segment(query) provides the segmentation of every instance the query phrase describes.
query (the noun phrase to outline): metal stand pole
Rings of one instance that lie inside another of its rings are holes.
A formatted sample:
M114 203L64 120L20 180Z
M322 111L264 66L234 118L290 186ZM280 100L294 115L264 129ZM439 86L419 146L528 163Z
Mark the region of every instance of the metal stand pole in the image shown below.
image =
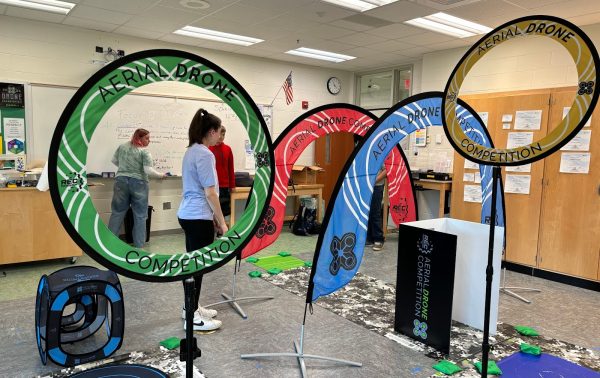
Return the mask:
M489 349L489 327L490 317L491 295L493 272L493 257L494 241L496 222L495 223L496 214L497 183L500 177L500 166L493 166L492 193L490 219L490 225L488 251L488 262L486 270L486 294L485 301L484 324L482 348L482 364L481 377L486 378L487 376Z
M266 353L244 354L240 355L242 359L251 359L267 357L295 357L298 361L299 367L303 378L307 377L306 365L304 360L307 358L337 362L341 364L358 367L362 367L362 363L318 355L306 354L305 355L303 347L304 337L304 331L306 319L306 313L308 304L305 304L304 317L301 329L299 344L295 339L293 343L296 353Z
M511 290L517 290L529 292L541 292L541 290L540 289L521 287L509 287L505 286L506 274L506 267L503 268L503 273L502 284L500 287L500 292L516 298L526 303L530 304L532 302L531 301L524 297L515 293Z
M186 316L185 322L186 326L186 338L181 340L180 347L180 361L186 361L186 378L193 378L194 365L193 364L194 359L201 356L201 352L197 345L197 341L195 337L193 337L193 324L194 312L197 306L194 293L195 291L195 279L191 277L184 280L184 285ZM201 290L198 286L197 290Z
M245 312L237 302L239 301L252 300L264 300L275 299L271 296L264 296L242 297L236 297L236 280L237 272L240 270L241 260L238 256L234 266L233 280L232 289L232 295L230 296L224 292L220 294L227 300L217 302L203 306L205 308L213 307L219 304L228 303L238 312L243 319L247 319L247 315Z

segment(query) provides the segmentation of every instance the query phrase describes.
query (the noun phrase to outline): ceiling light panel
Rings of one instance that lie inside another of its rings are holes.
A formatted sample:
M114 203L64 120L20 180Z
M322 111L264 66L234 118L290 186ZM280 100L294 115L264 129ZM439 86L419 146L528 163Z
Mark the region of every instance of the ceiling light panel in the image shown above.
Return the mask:
M76 4L62 1L54 0L0 0L0 4L2 4L19 7L38 10L43 11L62 14L66 15L71 11Z
M261 39L233 34L190 26L185 26L185 27L174 32L174 34L182 35L196 38L212 40L227 43L248 46L264 41Z
M407 24L434 31L440 33L460 38L464 38L486 33L492 30L491 28L441 12L424 17L412 19L404 22Z
M335 53L326 51L313 49L309 48L302 47L296 49L285 52L288 54L316 59L324 60L333 62L337 63L353 59L357 57Z
M322 0L322 1L362 12L376 8L385 5L398 1L399 0Z

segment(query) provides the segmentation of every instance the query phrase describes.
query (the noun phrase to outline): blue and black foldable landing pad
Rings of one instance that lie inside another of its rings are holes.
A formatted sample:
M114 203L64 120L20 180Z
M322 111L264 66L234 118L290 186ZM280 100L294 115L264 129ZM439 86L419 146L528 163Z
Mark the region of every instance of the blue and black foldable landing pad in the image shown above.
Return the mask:
M94 378L117 377L140 378L168 378L168 375L161 371L155 368L141 365L129 364L121 364L117 365L111 365L87 370L70 376L70 378Z
M529 354L518 352L503 359L497 363L498 367L502 370L502 378L517 378L528 377L551 378L567 377L588 378L600 378L600 373L555 356L543 353L539 356L534 356Z

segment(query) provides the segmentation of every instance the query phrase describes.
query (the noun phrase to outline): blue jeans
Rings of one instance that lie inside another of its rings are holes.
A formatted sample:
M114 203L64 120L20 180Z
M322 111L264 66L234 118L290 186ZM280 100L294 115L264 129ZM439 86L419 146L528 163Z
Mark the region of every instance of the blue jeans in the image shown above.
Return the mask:
M131 205L134 221L132 233L134 246L138 248L142 248L146 239L146 222L148 211L148 203L149 187L146 181L130 177L120 176L115 179L111 209L112 213L110 218L108 227L114 235L118 235L126 213Z
M379 242L384 243L383 227L382 206L381 206L383 197L384 185L374 186L374 189L370 207L367 234L367 242Z

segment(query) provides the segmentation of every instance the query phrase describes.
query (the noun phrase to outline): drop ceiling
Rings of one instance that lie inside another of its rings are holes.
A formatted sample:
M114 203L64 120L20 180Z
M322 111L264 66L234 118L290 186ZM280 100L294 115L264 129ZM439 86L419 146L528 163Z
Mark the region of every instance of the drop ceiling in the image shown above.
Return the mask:
M402 24L406 20L429 15L440 11L494 28L503 23L522 16L541 14L559 16L579 26L600 23L600 1L586 0L403 0L362 13L315 0L66 0L77 4L69 14L65 16L10 6L0 6L0 13L10 17L17 17L163 41L285 61L358 72L379 68L409 64L419 59L423 54L439 50L472 45L479 37L460 39ZM263 39L261 43L246 47L176 35L173 31L188 25ZM333 63L289 55L284 52L298 47L305 47L356 56L356 59L340 63Z

